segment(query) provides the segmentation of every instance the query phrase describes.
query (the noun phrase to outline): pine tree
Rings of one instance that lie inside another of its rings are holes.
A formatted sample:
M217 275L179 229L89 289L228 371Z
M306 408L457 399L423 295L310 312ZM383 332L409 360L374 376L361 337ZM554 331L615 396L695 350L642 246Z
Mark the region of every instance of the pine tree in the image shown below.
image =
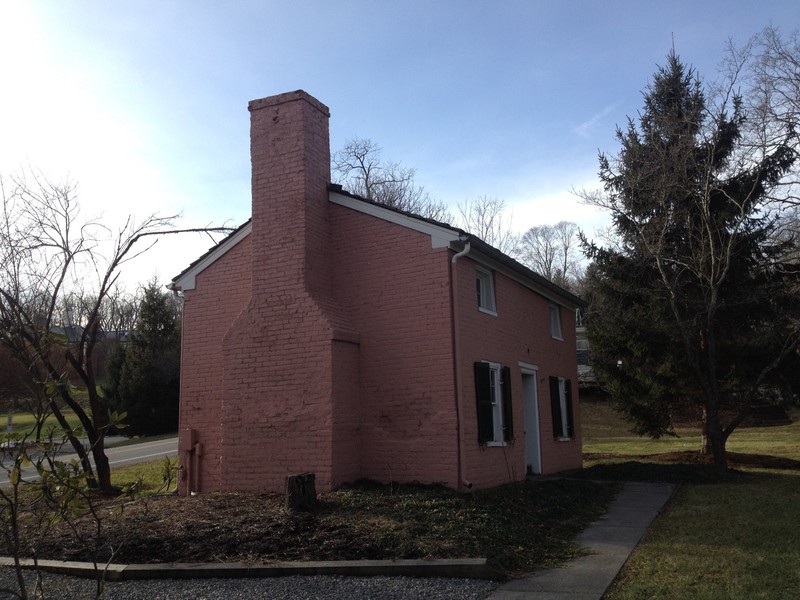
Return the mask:
M126 347L117 385L109 385L110 390L116 388L115 410L127 412L125 433L129 435L147 435L177 431L180 369L180 321L171 299L154 281L144 289L137 320Z
M587 197L593 203L611 210L617 243L606 249L584 243L593 264L586 274L589 293L588 330L595 368L607 382L613 397L639 433L657 436L670 432L674 411L696 406L703 419L704 449L713 453L716 466L727 469L726 440L747 415L760 389L776 375L778 367L797 347L797 266L791 264L793 240L778 240L770 192L793 165L796 157L791 145L792 132L771 152L756 156L743 151L741 133L744 117L741 98L733 96L726 109L711 113L696 72L686 68L673 51L646 91L638 126L632 121L616 134L621 147L617 157L600 156L600 178L605 188L602 194Z

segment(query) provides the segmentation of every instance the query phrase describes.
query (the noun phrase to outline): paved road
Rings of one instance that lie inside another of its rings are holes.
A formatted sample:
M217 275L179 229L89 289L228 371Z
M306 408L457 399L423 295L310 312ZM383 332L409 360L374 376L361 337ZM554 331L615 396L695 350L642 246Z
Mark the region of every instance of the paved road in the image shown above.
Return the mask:
M177 456L178 437L161 440L148 441L116 447L115 446L107 447L106 451L111 467L116 467L155 460L168 456ZM28 467L23 470L23 479L31 481L37 478L35 468ZM6 486L8 482L8 472L4 469L0 469L0 487ZM58 458L66 463L77 456L73 454L64 454Z
M177 456L178 437L154 441L150 441L118 447L113 447L107 448L106 453L112 467L156 460L168 456Z

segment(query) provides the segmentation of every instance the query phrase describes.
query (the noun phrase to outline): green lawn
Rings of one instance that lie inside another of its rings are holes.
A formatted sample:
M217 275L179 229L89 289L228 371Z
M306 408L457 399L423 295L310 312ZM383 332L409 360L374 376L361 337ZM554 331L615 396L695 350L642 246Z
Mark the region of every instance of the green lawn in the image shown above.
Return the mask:
M581 404L581 415L584 453L609 453L621 455L640 455L691 450L696 450L700 448L701 439L699 429L689 428L679 428L675 429L676 437L666 436L657 440L637 436L630 432L630 426L613 409L608 403L594 401ZM782 427L749 427L736 429L729 440L727 447L729 451L745 453L764 454L800 460L800 409L790 411L794 421L793 425Z
M687 480L665 512L656 521L644 542L635 552L606 596L606 600L650 599L773 599L800 598L800 470L779 471L749 468L732 478L706 483L702 479L708 471L697 465L678 466L679 470L668 471L665 466L644 462L637 474L650 473L652 477L684 475ZM632 456L698 449L700 440L699 433L689 430L678 430L679 437L656 440L643 439L627 432L627 427L605 403L588 402L582 405L585 452L617 455L591 462L597 469L619 467L618 474L635 471L634 465L645 461L630 462ZM793 425L764 428L743 428L733 434L727 448L734 452L768 455L800 460L800 415L795 411Z
M34 434L33 430L36 422L34 415L30 413L22 412L17 412L12 414L12 430L14 434L19 436L28 435L29 439ZM6 441L8 431L7 427L8 419L7 414L0 416L0 441ZM46 435L49 427L56 427L60 433L60 429L57 420L51 415L46 418L42 431L43 435ZM80 427L80 422L76 415L68 409L64 414L71 427L76 428Z
M625 567L605 600L660 599L777 599L800 598L800 473L751 474L742 481L709 485L688 485L683 487L665 514L658 519L645 540Z

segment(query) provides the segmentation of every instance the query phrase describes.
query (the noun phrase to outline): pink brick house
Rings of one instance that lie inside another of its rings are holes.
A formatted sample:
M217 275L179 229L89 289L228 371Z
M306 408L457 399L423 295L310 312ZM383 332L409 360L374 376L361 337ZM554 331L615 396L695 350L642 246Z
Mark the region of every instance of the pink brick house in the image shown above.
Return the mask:
M524 478L526 473L545 474L581 467L581 437L578 422L575 311L581 300L464 231L366 201L330 184L329 108L301 90L250 102L253 218L177 276L171 286L184 295L180 425L181 493L220 490L280 492L287 474L315 472L318 490L365 478L381 481L441 483L456 489L484 488Z

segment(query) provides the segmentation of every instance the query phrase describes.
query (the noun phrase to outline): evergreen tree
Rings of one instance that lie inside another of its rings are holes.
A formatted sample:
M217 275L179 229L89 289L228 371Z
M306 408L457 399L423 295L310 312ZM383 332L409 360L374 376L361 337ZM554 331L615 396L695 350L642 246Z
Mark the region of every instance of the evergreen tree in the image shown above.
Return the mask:
M762 385L770 383L781 363L796 350L798 342L797 267L794 240L779 240L770 193L794 164L793 131L787 130L784 143L760 155L747 154L740 141L744 118L741 99L733 95L725 110L710 111L699 78L672 52L647 89L638 126L632 120L616 133L621 149L615 158L600 155L601 194L585 196L590 202L611 210L616 243L607 249L583 243L593 263L587 273L589 307L587 321L595 371L605 379L615 401L641 434L658 436L670 431L674 411L696 406L703 419L704 450L713 452L716 466L727 469L725 445L729 436L747 415Z
M120 364L120 355L113 354L109 367L110 383L107 390L115 396L114 407L119 412L127 412L125 433L129 435L146 435L177 431L178 421L180 362L180 323L178 314L168 293L163 292L155 282L151 282L144 290L136 323L131 333ZM113 380L118 376L118 382Z

